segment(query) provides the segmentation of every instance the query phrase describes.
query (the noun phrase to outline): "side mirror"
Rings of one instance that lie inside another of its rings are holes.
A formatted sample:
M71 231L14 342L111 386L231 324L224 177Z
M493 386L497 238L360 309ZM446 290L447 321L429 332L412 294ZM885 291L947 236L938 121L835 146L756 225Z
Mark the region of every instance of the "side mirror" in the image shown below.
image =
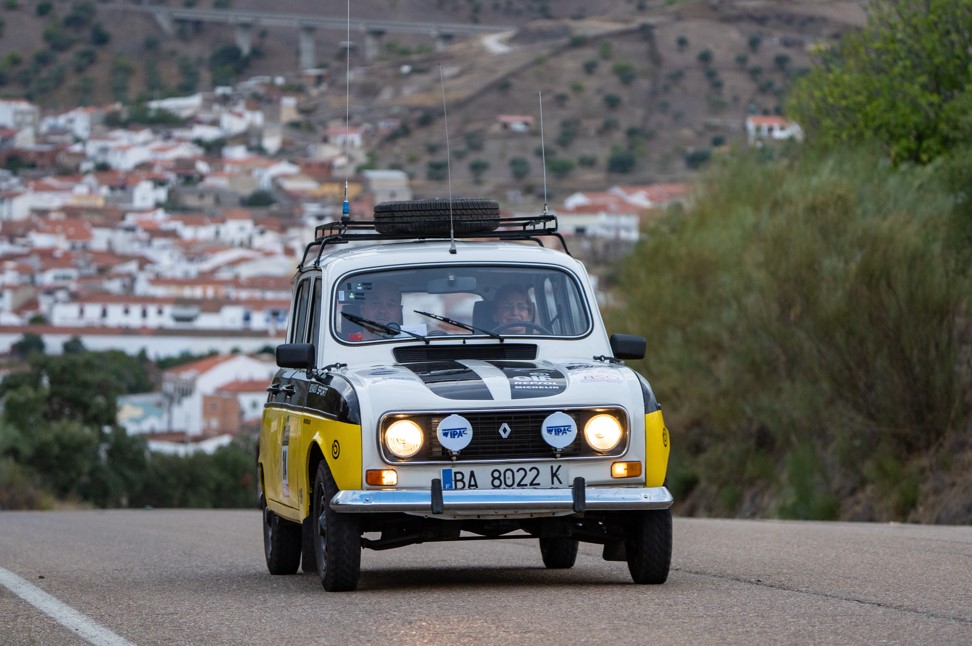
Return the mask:
M646 341L645 337L635 335L623 334L612 334L610 337L610 345L614 357L618 359L643 359L646 355Z
M310 370L315 367L316 353L314 344L304 343L291 343L278 345L275 352L277 367Z

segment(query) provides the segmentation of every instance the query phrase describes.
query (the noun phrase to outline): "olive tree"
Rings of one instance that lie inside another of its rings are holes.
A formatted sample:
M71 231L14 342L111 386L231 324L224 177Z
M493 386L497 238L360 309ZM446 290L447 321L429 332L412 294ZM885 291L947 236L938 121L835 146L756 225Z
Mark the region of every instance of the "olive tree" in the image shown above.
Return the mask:
M837 47L824 53L820 64L796 84L790 97L789 112L805 126L809 137L826 146L873 141L883 146L894 162L926 163L966 140L972 131L972 18L972 0L928 0L921 2L906 0L888 0L871 4L867 23L861 30L844 36Z

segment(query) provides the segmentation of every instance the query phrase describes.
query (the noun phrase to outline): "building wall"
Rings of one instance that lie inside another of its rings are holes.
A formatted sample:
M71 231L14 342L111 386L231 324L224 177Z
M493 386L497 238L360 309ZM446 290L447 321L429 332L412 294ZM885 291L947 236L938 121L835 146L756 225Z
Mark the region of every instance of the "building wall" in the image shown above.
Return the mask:
M207 436L226 434L235 435L240 432L241 420L241 412L237 398L226 394L203 395L202 402L202 435Z

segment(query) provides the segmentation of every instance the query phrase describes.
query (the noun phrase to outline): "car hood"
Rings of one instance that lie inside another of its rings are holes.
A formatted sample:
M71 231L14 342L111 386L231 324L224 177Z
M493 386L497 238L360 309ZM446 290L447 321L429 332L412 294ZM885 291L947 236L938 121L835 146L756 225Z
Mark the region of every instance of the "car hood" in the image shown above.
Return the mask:
M588 359L555 361L457 360L408 363L348 370L348 378L359 391L367 391L367 396L359 399L370 401L374 414L398 410L418 411L467 408L502 407L602 405L616 404L629 408L642 402L641 387L636 375L631 369L619 364L595 362Z

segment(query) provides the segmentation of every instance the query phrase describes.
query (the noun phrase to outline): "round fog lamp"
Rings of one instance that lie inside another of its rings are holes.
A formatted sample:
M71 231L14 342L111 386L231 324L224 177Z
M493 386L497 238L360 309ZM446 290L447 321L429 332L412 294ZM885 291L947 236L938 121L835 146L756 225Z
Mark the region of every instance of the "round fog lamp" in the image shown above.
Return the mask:
M424 438L422 430L417 423L408 419L401 419L393 422L386 430L384 436L385 447L395 456L402 459L410 458L417 454L422 447Z
M593 417L585 424L584 431L585 438L588 444L594 449L601 452L609 451L617 446L621 439L623 430L618 420L613 416L606 414L598 414Z

